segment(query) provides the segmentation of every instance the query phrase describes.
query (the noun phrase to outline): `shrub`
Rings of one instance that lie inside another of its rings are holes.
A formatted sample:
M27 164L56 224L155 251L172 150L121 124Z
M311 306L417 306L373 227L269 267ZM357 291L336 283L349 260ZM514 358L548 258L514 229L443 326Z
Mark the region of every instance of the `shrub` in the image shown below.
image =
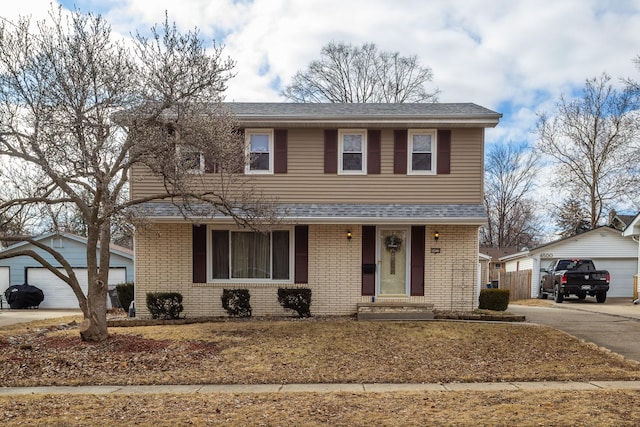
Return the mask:
M479 299L479 308L484 309L498 311L504 311L507 309L509 301L509 290L503 289L481 289Z
M127 283L123 283L116 285L116 290L118 299L122 308L126 311L129 309L131 303L134 299L134 283L129 282Z
M221 298L223 308L225 309L229 316L242 317L251 317L252 313L250 302L250 294L248 289L224 289Z
M151 314L153 319L178 319L183 309L182 300L184 299L180 293L170 292L160 292L156 293L147 293L146 298L147 307Z
M310 311L311 299L312 294L311 289L305 288L278 288L278 301L282 307L296 311L299 317L310 317L311 315Z

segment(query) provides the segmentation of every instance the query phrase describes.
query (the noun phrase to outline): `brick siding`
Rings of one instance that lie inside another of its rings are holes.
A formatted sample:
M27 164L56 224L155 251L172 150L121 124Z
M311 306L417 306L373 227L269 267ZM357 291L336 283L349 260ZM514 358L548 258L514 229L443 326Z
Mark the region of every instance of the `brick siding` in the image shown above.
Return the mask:
M347 315L355 313L358 302L371 302L371 297L361 297L361 227L357 225L309 225L309 283L293 285L263 284L192 284L192 236L190 223L151 224L137 233L135 240L136 271L135 292L137 315L144 318L150 316L145 304L146 292L180 292L183 296L184 313L187 317L210 316L227 316L221 304L221 295L224 288L245 288L250 290L253 316L278 316L290 314L277 303L277 288L284 286L304 286L312 289L312 300L311 311L313 315ZM432 303L436 309L470 310L477 305L478 226L446 226L426 226L425 297L406 297L406 301ZM433 235L436 230L441 234L438 243L434 241ZM352 239L348 240L346 236L347 229L352 231ZM438 248L441 253L432 253L432 248Z

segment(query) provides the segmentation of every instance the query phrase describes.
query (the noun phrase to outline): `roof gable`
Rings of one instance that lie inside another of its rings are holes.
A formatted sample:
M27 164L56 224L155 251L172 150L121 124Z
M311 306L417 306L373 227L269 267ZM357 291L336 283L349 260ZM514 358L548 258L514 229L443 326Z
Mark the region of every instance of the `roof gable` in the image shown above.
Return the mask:
M596 253L600 253L606 249L608 256L631 256L637 253L637 245L630 240L624 239L620 231L607 226L602 226L577 235L557 240L537 247L529 251L530 255L552 254L544 258L553 258L569 256L584 257L592 257Z
M41 242L58 237L81 245L86 246L87 242L87 238L70 233L62 233L50 232L38 236L34 236L34 240ZM133 252L129 249L115 245L110 244L110 252L128 259L133 260ZM19 242L1 250L0 253L10 253L20 249L23 249L27 246L31 245L31 243L23 241L24 242Z

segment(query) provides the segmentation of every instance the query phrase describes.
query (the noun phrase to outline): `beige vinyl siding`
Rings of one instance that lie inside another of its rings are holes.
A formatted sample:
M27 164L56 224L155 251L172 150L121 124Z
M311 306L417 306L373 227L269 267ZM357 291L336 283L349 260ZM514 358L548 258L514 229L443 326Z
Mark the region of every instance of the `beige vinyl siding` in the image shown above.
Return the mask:
M340 175L324 173L324 129L288 129L288 174L252 176L248 180L268 198L276 198L283 203L462 203L476 204L482 203L483 143L484 128L461 128L452 130L451 155L451 173L442 175L393 175L393 129L383 129L381 137L381 175ZM134 170L131 188L133 197L162 192L161 181L138 168ZM205 175L206 186L215 186L215 175Z

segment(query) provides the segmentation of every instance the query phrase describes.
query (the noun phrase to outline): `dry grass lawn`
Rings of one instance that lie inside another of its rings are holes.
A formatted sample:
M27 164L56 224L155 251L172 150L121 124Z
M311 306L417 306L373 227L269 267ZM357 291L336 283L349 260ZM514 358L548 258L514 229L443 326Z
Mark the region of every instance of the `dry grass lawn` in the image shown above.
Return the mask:
M637 410L638 392L628 391L553 391L519 392L435 392L413 393L364 393L230 394L174 395L40 396L0 397L0 418L3 426L103 426L124 425L153 426L209 426L213 425L236 426L509 426L640 426L640 414Z
M315 383L416 383L572 380L576 381L640 379L638 363L629 361L551 328L524 324L453 322L361 322L343 318L328 320L268 320L226 321L184 325L112 328L110 340L96 344L80 342L77 330L8 335L0 338L0 371L5 386L144 384L208 384Z
M112 328L110 340L99 344L81 343L77 329L45 332L47 322L0 329L0 377L4 386L132 384L167 384L168 393L172 384L349 383L433 383L442 382L640 380L639 364L553 329L525 324L458 322L360 322L345 318L335 319L223 321L188 325ZM603 425L640 425L640 413L637 409L640 391L555 392L519 392L466 392L281 394L133 395L81 396L76 395L0 397L0 422L5 425L199 425Z

